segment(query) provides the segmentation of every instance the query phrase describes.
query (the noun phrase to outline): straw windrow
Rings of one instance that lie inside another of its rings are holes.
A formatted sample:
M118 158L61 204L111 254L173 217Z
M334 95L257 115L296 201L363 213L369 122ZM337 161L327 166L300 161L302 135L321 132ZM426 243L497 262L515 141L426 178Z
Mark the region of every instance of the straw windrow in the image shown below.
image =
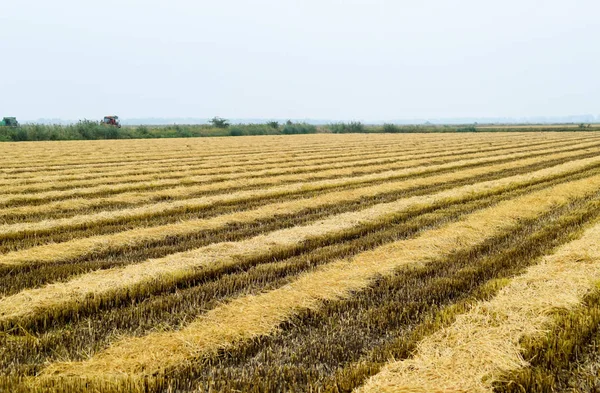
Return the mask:
M357 392L492 392L494 382L504 373L528 366L521 355L520 342L523 337L538 335L552 324L554 310L575 308L600 280L600 225L595 225L584 233L582 237L562 247L554 254L545 258L541 263L532 267L524 274L515 278L495 298L477 305L469 312L458 317L452 325L435 333L420 343L414 358L391 363Z
M600 139L596 133L568 132L564 133L493 133L317 135L115 141L12 143L0 145L0 391L60 393L90 391L117 393L276 391L350 392L390 366L419 360L424 343L457 327L462 319L488 302L509 308L510 302L495 301L541 260L600 220ZM594 356L588 356L600 336L598 332L600 290L575 291L578 300L558 311L552 306L565 304L544 292L550 312L514 295L525 306L510 309L509 317L529 307L535 315L524 322L539 323L544 333L523 332L501 338L495 348L523 358L517 367L478 365L482 362L445 362L450 377L413 388L436 392L451 389L547 392L570 383L582 388L584 373L573 373L572 364L594 368ZM593 289L595 271L580 271L571 280ZM476 333L490 328L476 319L465 319ZM597 251L589 243L573 243L576 252ZM472 341L468 345L480 358L491 355ZM572 270L549 275L554 280ZM392 381L390 389L403 388Z
M270 233L235 243L222 243L126 267L93 272L63 284L54 284L44 288L29 290L0 300L0 320L17 318L33 313L40 309L55 307L72 302L80 302L89 295L97 296L142 285L147 282L170 280L176 277L189 275L195 269L236 264L242 257L247 258L263 253L294 247L311 238L334 236L348 229L380 220L388 215L411 209L417 209L471 196L477 193L493 194L505 187L518 186L520 182L530 181L557 172L556 167L535 173L453 189L429 196L414 197L372 207L361 211L345 213L305 226L299 226ZM580 187L579 192L590 192L600 185L599 175L566 184L569 186ZM87 242L71 252L80 252L92 245ZM49 261L56 261L57 257L44 251ZM564 190L566 185L558 185L549 190ZM211 225L222 225L222 221L217 218ZM246 213L246 217L254 218L252 213ZM239 213L238 218L244 218L244 213ZM100 244L106 244L106 240L101 240Z
M81 175L70 176L66 173L35 178L0 181L4 194L58 190L100 184L134 183L162 179L184 179L189 176L204 175L210 169L213 177L228 175L224 179L246 176L251 170L251 177L271 176L283 173L293 173L365 165L389 163L428 159L449 160L451 156L468 155L483 157L499 150L530 151L544 148L550 145L557 149L567 145L573 148L584 147L575 141L549 142L545 141L536 143L521 142L517 144L513 142L484 148L462 145L458 148L448 151L425 152L418 150L414 152L403 150L401 154L390 147L384 149L380 148L371 150L361 149L359 153L347 152L342 155L338 153L332 159L322 154L305 156L301 165L294 158L262 160L249 168L238 162L227 162L212 161L205 163L203 159L188 160L180 159L173 163L154 168L145 167L143 170L119 169L113 172L103 171L100 176L87 172Z
M319 306L323 301L348 296L351 292L367 288L378 275L391 273L400 266L420 263L447 254L458 248L474 245L499 232L505 231L523 219L536 216L555 206L567 203L570 199L597 190L597 185L591 185L588 179L557 186L521 197L471 215L462 221L424 234L414 239L391 244L357 256L350 260L334 262L303 276L285 287L257 296L243 297L210 311L203 317L177 332L155 333L142 338L128 339L114 345L86 362L59 364L51 365L45 375L77 375L83 377L96 377L109 378L121 375L148 375L180 364L238 341L273 332L279 324L301 310Z
M406 178L406 181L393 183L397 190L413 188L441 181L450 182L466 178L470 176L475 177L492 171L497 172L544 163L544 159L535 157L518 160L514 156L509 155L503 159L506 163L489 166L477 165L472 169L468 169L458 172L435 176L428 173L427 166L424 170L414 169L385 172L378 174L338 178L334 180L321 180L308 183L300 183L287 186L277 186L265 189L234 192L226 195L217 195L172 202L161 202L136 208L76 216L62 219L50 220L33 223L23 223L0 226L0 239L22 238L36 235L36 241L40 242L39 235L49 234L56 237L60 230L69 230L70 238L79 237L72 230L80 228L86 229L91 228L98 234L98 226L111 223L126 223L131 224L137 220L142 220L146 221L153 216L172 216L180 212L190 212L204 210L214 205L221 204L230 204L250 199L261 199L271 197L300 194L315 191L351 187L359 187L364 184L373 183L377 184L386 179L391 180ZM600 161L594 152L583 154L592 158L567 162L566 167L575 167L579 165L578 169L598 164ZM551 163L577 157L569 153L559 153L551 156ZM412 179L420 174L429 176ZM185 188L183 192L190 192L190 188ZM49 240L58 240L54 237L50 237ZM172 196L175 190L169 190Z
M119 208L125 208L167 199L172 200L192 198L202 190L203 186L198 187L189 185L185 187L179 187L169 190L158 191L154 190L146 191L127 192L106 196L82 198L74 198L52 202L44 200L42 204L38 204L41 200L36 197L32 200L37 204L18 206L13 206L9 209L0 210L0 216L7 220L29 220L39 221L41 217L71 217L78 212L89 214L94 212L94 210L109 210ZM574 157L582 155L581 151L579 154L575 153ZM589 154L584 152L583 155Z
M265 178L241 178L215 182L210 182L211 176L199 176L180 179L157 180L152 182L138 184L134 183L130 184L102 185L83 188L76 188L59 191L45 191L29 194L10 194L0 195L0 206L10 207L26 204L36 204L78 197L89 197L110 195L136 191L158 191L185 184L187 188L192 187L195 194L207 193L246 188L271 186L288 183L296 183L304 181L319 181L319 179L328 179L342 177L357 177L357 181L366 181L391 177L424 174L436 171L455 169L480 164L497 162L531 156L557 154L565 150L565 154L584 151L588 148L597 147L597 143L588 143L562 149L548 149L538 153L532 152L512 153L500 155L496 158L487 157L471 159L466 159L439 165L420 167L412 167L406 164L388 164L367 166L359 168L335 169L315 173L283 175Z
M201 157L205 159L233 159L243 157L258 158L280 154L284 155L296 152L308 153L342 151L372 145L378 145L387 147L400 145L406 148L438 148L457 142L475 142L490 143L486 134L466 136L449 134L441 140L437 136L421 135L384 136L370 135L346 135L342 136L304 135L288 137L294 144L282 146L281 141L276 138L268 137L245 138L243 148L239 144L240 139L234 141L203 139L192 139L182 140L172 139L160 141L145 140L129 141L125 144L121 141L89 141L85 144L78 142L45 142L33 144L3 144L7 149L3 153L8 161L1 171L7 174L19 174L20 178L32 172L63 170L66 168L91 167L110 167L125 163L163 163L176 160L175 156L182 158L189 157ZM511 135L494 135L494 141L572 139L581 138L582 134L574 133L548 133L541 138L540 134L515 133ZM60 146L62 154L57 154L52 150ZM22 159L26 154L31 154L30 159Z

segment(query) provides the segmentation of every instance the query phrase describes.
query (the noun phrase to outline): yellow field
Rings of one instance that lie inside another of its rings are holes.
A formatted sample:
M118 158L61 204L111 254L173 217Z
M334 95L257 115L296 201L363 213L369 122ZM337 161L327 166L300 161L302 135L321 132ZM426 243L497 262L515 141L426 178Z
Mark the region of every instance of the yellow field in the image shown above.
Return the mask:
M599 389L600 341L600 132L525 132L519 133L421 134L346 134L150 140L0 143L0 392L539 392Z

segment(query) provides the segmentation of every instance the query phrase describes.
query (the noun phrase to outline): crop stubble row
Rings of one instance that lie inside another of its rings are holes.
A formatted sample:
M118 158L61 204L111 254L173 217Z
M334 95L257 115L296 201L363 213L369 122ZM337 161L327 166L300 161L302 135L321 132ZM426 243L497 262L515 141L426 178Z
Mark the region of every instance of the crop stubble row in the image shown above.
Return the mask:
M4 209L0 210L0 214L5 220L14 221L37 221L55 217L70 217L77 213L86 214L91 211L104 210L113 210L126 207L131 207L153 201L160 200L167 198L171 200L184 198L191 198L197 192L194 187L181 187L169 190L149 192L145 193L136 192L130 193L124 193L107 197L93 198L89 198L85 199L81 198L69 199L63 201L47 202L41 205L11 207L10 209Z
M513 163L465 166L424 177L413 193L394 189L414 180L400 180L386 190L383 182L336 192L335 186L323 195L323 212L306 210L312 197L318 200L321 188L304 194L307 200L271 202L282 216L290 219L299 212L307 216L279 227L266 223L268 206L239 205L243 211L213 218L216 227L203 229L216 239L222 233L232 237L222 253L219 243L195 250L163 257L173 263L183 262L182 256L189 255L192 267L198 254L214 248L218 252L204 264L212 269L191 269L178 278L178 267L173 266L174 275L155 276L151 285L133 282L131 304L120 302L113 288L84 299L83 308L74 307L70 300L53 304L42 297L33 314L14 314L5 321L6 334L1 336L0 362L18 378L42 372L43 378L21 381L19 389L51 388L61 392L81 379L70 380L69 375L85 376L102 391L117 391L123 387L160 389L174 383L180 389L199 390L220 386L222 391L246 390L263 375L263 391L291 388L299 390L350 391L380 369L385 360L381 354L418 347L443 326L450 326L479 299L493 301L498 288L511 284L510 278L537 262L536 258L565 242L598 217L598 174L595 150L575 150L556 159L526 158ZM114 327L127 315L133 316L132 324L116 328L120 335L140 337L119 339L100 329L95 346L92 330L86 338L65 340L60 353L51 353L62 336L84 331L85 322L98 327L106 317ZM412 290L405 307L420 311L424 317L416 321L396 310L400 316L389 323L374 315L391 311L398 300L389 293ZM162 231L174 226L151 226L135 231L140 246L164 239ZM158 365L134 348L151 351L156 344L156 353L169 353L173 361ZM48 293L92 274L71 277L67 282L25 291L22 295ZM320 360L307 342L318 337L330 352ZM337 332L354 344L358 357L350 357L335 338ZM185 221L173 242L182 243L205 218L185 228ZM296 360L298 367L282 367L292 354L306 353L306 361ZM413 299L429 296L440 307L412 304ZM95 273L100 275L159 261L157 259ZM351 321L353 315L362 315L363 324L380 324L379 331ZM233 320L237 306L249 312L243 321ZM162 325L165 333L152 333L152 321ZM252 356L267 356L262 366L250 361ZM370 214L374 219L354 221L356 214ZM0 391L4 386L18 387L10 380L0 380ZM474 182L477 175L481 180L470 188L459 182ZM138 378L157 373L171 378ZM347 191L356 191L348 202L342 195ZM349 226L337 226L342 218L347 217ZM203 304L202 309L192 313L193 304ZM513 180L501 178L502 167ZM451 268L436 276L444 263ZM325 231L310 236L308 228ZM270 239L283 241L280 246L269 244ZM482 266L469 262L475 254ZM333 208L339 204L348 206L348 211ZM10 364L11 353L18 359L16 364ZM170 318L169 309L181 310ZM281 235L289 232L289 245ZM122 244L111 251L118 256ZM77 360L73 363L60 363L61 359ZM290 238L307 230L305 237ZM113 362L125 354L127 361ZM365 194L374 199L365 204ZM73 267L80 262L74 255ZM383 195L392 199L376 200Z
M418 188L419 184L411 184L413 192L401 192L405 185L392 183L387 185L358 189L355 193L339 192L313 198L267 205L257 209L218 216L211 219L195 220L164 226L136 229L107 236L97 236L27 249L0 256L0 265L4 265L13 288L3 284L3 291L9 294L28 286L41 284L43 279L58 279L57 273L39 275L33 267L43 264L60 262L69 264L58 270L63 274L83 272L84 266L94 269L138 262L145 256L158 256L178 250L171 245L176 244L184 250L218 241L220 233L238 240L259 234L264 230L290 227L307 223L334 214L330 221L337 219L335 213L351 212L361 207L368 207L360 214L374 218L375 210L380 215L411 205L426 206L434 202L462 195L470 195L474 192L494 192L492 188L501 189L588 176L598 171L593 160L584 159L533 172L505 178L511 173L502 169L489 179L499 178L471 186L459 184L450 180L459 180L466 175L466 185L476 178L480 182L486 179L485 172L474 173L462 172L438 179L423 178L419 180L424 189ZM423 195L434 191L436 184L443 186L437 189L446 190L431 196ZM35 280L27 284L27 275ZM236 236L236 228L241 226L240 234ZM22 264L24 274L19 274ZM153 254L153 247L158 251ZM405 198L414 195L410 200Z
M22 174L13 178L4 177L0 183L8 185L21 183L25 184L58 180L62 181L79 180L127 175L160 173L190 166L197 168L210 169L232 168L242 171L260 169L260 165L269 164L273 166L281 165L302 160L302 164L320 159L325 163L358 157L375 157L379 154L384 156L391 153L403 156L442 156L454 153L452 149L463 150L468 149L473 150L492 151L511 145L530 145L535 146L560 142L572 143L591 139L578 137L567 140L556 139L546 140L510 140L499 143L465 142L448 143L438 146L432 146L424 150L422 146L407 148L401 145L369 145L352 148L347 146L341 151L323 152L304 154L267 154L263 156L248 158L242 157L211 159L210 161L194 155L190 157L182 157L178 155L166 162L161 161L153 164L146 163L143 167L124 163L114 169L86 167L76 170L68 165L65 170L53 175L44 173L37 177L27 177ZM129 167L123 169L124 164Z
M239 140L233 142L234 148L226 141L219 141L211 147L206 140L170 141L129 141L127 145L136 144L140 147L132 154L117 148L123 143L119 141L92 142L87 146L93 149L88 150L79 143L75 143L76 149L58 155L54 146L64 149L67 143L3 144L1 148L7 161L2 168L5 173L23 173L45 169L60 169L61 167L92 166L107 164L111 166L119 163L143 161L148 162L176 159L174 157L202 157L207 159L225 157L259 156L264 155L335 151L353 147L374 145L387 146L399 144L403 147L424 149L463 140L491 142L482 135L468 137L462 136L440 138L436 137L410 136L393 137L361 136L349 136L341 137L336 141L334 136L309 135L277 140L266 138L244 138L246 147L240 148ZM533 139L539 140L558 138L562 139L579 138L581 134L549 134L543 137L524 134L516 134L509 136L494 137L494 141L504 140ZM39 152L31 147L42 146L42 150L50 152L47 157L42 157ZM262 143L253 144L252 139L256 141L262 139ZM36 164L29 167L22 165L27 163ZM110 146L110 149L102 150L102 146ZM32 159L40 155L38 160ZM169 149L169 143L174 146Z
M510 200L472 214L463 220L423 234L415 238L384 246L358 255L348 261L344 260L330 263L300 277L284 287L256 296L240 297L210 311L179 331L162 333L154 333L138 339L127 339L115 344L88 361L50 366L47 372L51 376L55 369L66 374L110 376L110 372L135 374L150 373L196 358L202 353L210 353L243 338L249 338L270 333L282 322L304 309L319 306L325 299L333 300L349 296L351 290L361 290L372 284L372 280L380 274L391 274L397 267L421 263L425 260L448 254L459 245L463 248L470 244L474 246L492 236L500 234L516 226L522 219L532 218L561 204L567 204L574 198L596 192L598 187L587 179L552 187ZM437 242L434 248L431 243L433 238ZM143 351L135 350L140 346L145 347ZM154 359L165 360L158 363Z
M223 150L217 149L209 154L204 154L196 152L187 152L186 145L179 142L180 150L172 153L162 154L144 152L135 157L124 156L118 150L104 155L100 161L92 160L67 160L60 158L54 161L50 160L40 160L37 164L44 163L48 165L23 166L23 163L30 163L30 159L19 162L6 163L3 172L9 175L18 174L23 177L24 173L46 171L53 172L65 169L72 170L78 168L93 168L104 169L121 165L128 163L132 165L137 164L146 164L172 162L180 158L185 159L189 158L194 159L202 158L207 160L228 158L241 161L276 156L286 156L304 154L312 154L358 150L374 143L378 147L394 147L427 149L429 147L441 146L440 141L435 141L431 144L421 141L412 144L405 140L401 140L397 143L393 140L381 141L364 139L353 142L342 142L338 144L326 144L315 142L313 148L301 145L292 147L288 144L278 143L272 147L262 146L249 151L245 148L238 151L227 150L225 145ZM111 140L105 143L116 143ZM452 139L445 142L452 143Z
M534 147L550 145L555 148L572 145L573 141L559 143L553 142L525 143L515 146L513 141L506 145L482 148L475 148L461 145L459 149L452 149L450 153L445 152L409 154L405 151L380 151L366 154L362 148L360 156L350 153L329 160L321 154L309 157L303 157L301 165L297 162L297 158L289 158L284 161L278 161L245 168L238 162L228 165L212 162L207 165L200 165L200 162L186 162L184 167L179 159L173 166L162 166L155 170L147 170L123 171L110 175L104 172L102 177L90 173L77 177L70 177L63 174L52 176L42 176L36 183L30 180L25 185L20 178L12 182L5 181L0 184L4 186L2 190L4 194L28 193L44 191L86 187L101 184L135 183L155 180L180 179L187 181L189 176L200 175L205 175L207 170L216 170L210 175L217 179L227 174L226 179L246 176L255 177L263 177L281 174L350 167L357 165L370 165L380 163L391 163L419 159L457 156L471 153L475 156L483 156L499 150L520 148L521 151L531 151ZM445 146L446 150L452 146Z
M573 159L586 156L595 156L596 149L578 150L554 153L548 152L541 156L537 154L528 155L521 153L502 155L496 158L461 160L447 164L419 167L409 167L398 170L388 170L385 165L381 171L364 170L368 174L362 175L360 171L353 176L347 176L330 180L318 180L307 183L292 183L288 186L276 186L287 182L275 182L275 187L264 189L259 189L257 193L259 197L270 194L307 192L313 189L324 189L349 185L362 185L371 182L387 181L418 176L430 176L436 172L443 173L449 170L474 167L481 165L506 162L510 165L515 165L516 159L534 156L529 160L520 161L523 167L543 160L543 157L549 156L551 162L563 159ZM194 209L194 202L201 204L201 200L188 199L180 202L164 202L153 205L147 205L136 209L132 209L76 216L63 219L47 220L37 223L6 224L0 227L0 236L4 238L17 237L26 237L28 232L34 231L38 233L45 231L55 231L63 227L73 229L79 226L90 227L95 221L104 222L112 220L121 221L133 216L148 217L154 210L163 213L171 206L171 211L183 210L187 212ZM211 187L210 185L182 189L186 193L191 192L195 194L209 191ZM218 195L206 199L220 202L235 199L236 193L231 193L222 197ZM244 197L245 186L239 193ZM249 193L252 194L254 187L250 187ZM335 175L345 173L333 171ZM171 197L175 191L170 189Z
M21 204L64 199L75 197L86 197L135 191L158 190L179 185L183 183L187 186L205 183L211 184L211 179L224 181L227 180L227 176L223 178L218 172L200 177L196 177L168 180L170 179L158 180L151 183L103 185L92 187L76 188L64 190L35 192L30 195L9 194L3 195L0 199L0 204L7 207ZM585 142L582 144L577 144L572 147L567 146L563 150L568 151L589 146L593 147L598 144L592 142ZM232 174L232 180L229 184L225 183L223 189L237 185L235 179L238 175ZM261 185L268 185L269 181L274 184L279 183L276 176L275 178L263 180ZM420 164L419 162L410 162L405 164L399 164L403 167ZM378 169L383 170L387 165L378 166L374 166L374 170ZM343 175L343 169L339 169L337 175ZM239 177L238 182L246 179L243 177ZM331 175L336 175L336 171L334 168ZM424 159L422 164L427 164L428 160ZM327 175L321 173L318 175L326 177ZM304 176L310 179L311 174ZM300 174L298 181L302 178ZM394 166L392 162L389 166ZM555 149L560 146L554 146Z

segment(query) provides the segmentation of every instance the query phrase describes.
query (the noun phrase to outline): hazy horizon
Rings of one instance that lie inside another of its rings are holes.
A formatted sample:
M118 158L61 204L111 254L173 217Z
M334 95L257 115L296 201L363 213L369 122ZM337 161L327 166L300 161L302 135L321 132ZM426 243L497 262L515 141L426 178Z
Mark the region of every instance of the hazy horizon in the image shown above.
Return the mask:
M0 49L4 55L0 116L15 116L21 119L97 119L112 112L123 118L249 118L361 120L366 122L407 119L490 118L529 118L600 114L598 101L600 54L594 39L600 36L600 3L589 1L507 1L493 4L477 1L312 1L227 1L215 2L176 0L167 5L157 0L106 1L93 4L71 0L58 0L50 3L34 0L4 3L0 20Z
M352 120L374 125L388 123L403 125L421 125L425 124L444 125L453 125L478 124L482 125L505 124L578 124L582 123L593 124L600 124L600 116L588 115L577 115L553 117L539 117L509 118L503 117L491 118L417 118L372 120L364 121L360 119ZM134 118L120 117L121 123L125 125L162 125L179 124L183 125L206 124L210 123L211 118L185 117L152 117ZM232 124L263 124L269 121L277 121L281 123L288 121L318 125L325 125L349 121L345 119L288 118L281 118L272 117L268 118L226 118ZM37 119L20 119L22 124L32 123L43 124L73 124L81 120L89 120L96 121L100 119L73 119L51 118L41 118Z

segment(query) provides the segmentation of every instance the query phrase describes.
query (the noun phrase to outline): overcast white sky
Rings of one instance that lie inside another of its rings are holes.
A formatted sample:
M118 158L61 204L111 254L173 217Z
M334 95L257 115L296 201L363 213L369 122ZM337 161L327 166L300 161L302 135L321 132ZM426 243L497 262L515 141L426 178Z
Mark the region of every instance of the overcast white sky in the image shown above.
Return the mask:
M0 116L16 116L23 119L52 118L99 118L111 112L125 117L172 117L303 118L377 120L432 117L550 116L587 113L600 114L600 2L589 0L513 0L495 1L469 0L304 0L218 0L117 0L90 1L74 0L4 0L0 9Z

